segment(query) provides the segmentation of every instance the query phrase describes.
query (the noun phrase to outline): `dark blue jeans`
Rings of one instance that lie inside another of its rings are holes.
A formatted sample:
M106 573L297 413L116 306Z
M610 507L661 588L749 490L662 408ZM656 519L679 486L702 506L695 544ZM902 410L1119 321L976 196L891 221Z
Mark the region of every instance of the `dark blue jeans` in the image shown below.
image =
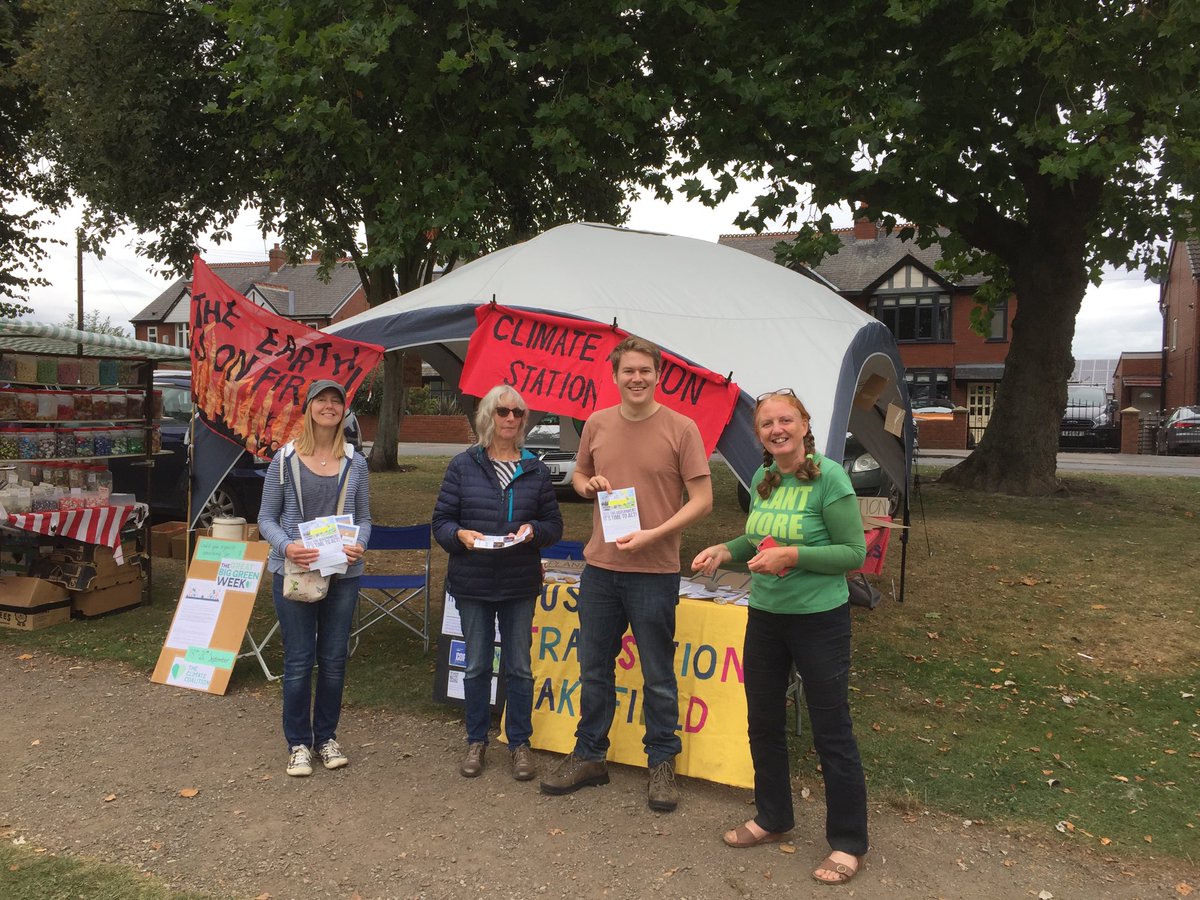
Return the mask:
M830 611L805 615L776 614L749 608L743 655L744 683L748 709L748 732L755 777L756 824L769 832L784 832L795 826L787 746L786 699L793 663L802 680L813 738L822 769L826 796L826 835L830 848L859 856L868 851L866 790L864 772L852 727L848 699L851 645L851 622L848 603Z
M335 737L341 709L350 631L357 602L359 578L332 578L327 596L323 600L313 603L290 600L283 596L283 576L276 573L273 580L273 596L284 648L283 685L283 731L289 747L300 745L316 747ZM312 688L312 672L314 665L318 666L314 699Z
M466 673L464 679L467 743L487 742L491 710L491 690L494 656L494 642L498 620L501 643L500 663L505 677L506 700L505 731L510 750L529 743L532 731L533 680L531 666L531 639L535 599L499 602L456 600L466 646Z
M579 656L581 675L581 717L577 727L575 756L590 760L605 760L610 743L608 735L616 711L615 664L626 627L632 630L644 683L642 693L645 728L643 741L650 767L672 760L683 749L678 732L678 694L674 665L676 608L679 598L679 574L619 572L586 565L581 577L579 606Z

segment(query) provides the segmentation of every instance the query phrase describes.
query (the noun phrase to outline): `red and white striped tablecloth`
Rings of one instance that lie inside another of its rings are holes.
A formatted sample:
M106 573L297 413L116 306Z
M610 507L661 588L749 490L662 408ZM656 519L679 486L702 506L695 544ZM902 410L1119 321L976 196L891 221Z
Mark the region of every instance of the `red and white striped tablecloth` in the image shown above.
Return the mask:
M106 546L113 550L114 561L119 565L124 562L120 538L120 532L132 516L139 525L149 511L145 504L136 504L131 506L108 506L60 511L9 515L7 519L8 524L16 528L49 536L59 536L71 538L82 542Z

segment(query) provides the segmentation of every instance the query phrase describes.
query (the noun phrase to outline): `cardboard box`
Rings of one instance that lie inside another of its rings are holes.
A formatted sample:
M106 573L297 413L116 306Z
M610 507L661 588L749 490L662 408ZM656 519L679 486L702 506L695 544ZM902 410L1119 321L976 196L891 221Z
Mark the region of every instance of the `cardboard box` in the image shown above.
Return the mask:
M143 580L139 579L104 588L75 593L72 598L71 604L75 614L82 617L94 617L141 605L143 590Z
M859 497L858 501L861 516L865 519L869 517L874 518L885 517L889 515L889 501L887 497Z
M56 550L46 557L35 562L31 569L31 574L56 583L71 591L83 591L101 588L127 582L141 576L142 557L131 550L126 554L124 565L117 566L110 550L104 547L93 547L95 559L91 561L73 561L72 556L78 554L65 554Z
M170 556L171 558L187 562L189 561L188 550L194 549L195 543L195 537L193 534L189 543L189 532L186 528L172 535L170 543L171 547Z
M6 607L0 606L0 626L20 630L32 631L71 621L71 604L68 599L37 612L32 612L28 610L16 610Z
M151 527L151 555L155 557L172 558L172 540L174 536L186 531L187 525L183 522L166 522Z
M885 431L896 437L903 439L905 416L905 409L894 404L889 403L886 411L884 427Z
M856 393L853 402L854 407L861 410L870 410L889 383L888 379L878 374L874 374L869 376Z
M0 626L22 630L34 630L70 621L70 603L66 590L59 585L39 578L15 576L0 577Z

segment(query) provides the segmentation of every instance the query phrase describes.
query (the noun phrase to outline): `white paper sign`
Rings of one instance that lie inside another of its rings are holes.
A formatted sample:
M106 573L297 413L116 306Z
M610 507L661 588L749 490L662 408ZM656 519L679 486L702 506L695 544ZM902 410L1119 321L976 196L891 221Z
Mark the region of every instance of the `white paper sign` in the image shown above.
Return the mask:
M209 647L224 598L224 589L212 581L187 578L166 643L168 647L185 648L193 646Z
M630 487L598 492L597 499L599 506L603 534L605 542L614 542L618 538L639 530L641 526L638 512L635 489Z
M184 657L175 657L166 679L167 684L205 691L209 689L215 669L211 666L186 661Z

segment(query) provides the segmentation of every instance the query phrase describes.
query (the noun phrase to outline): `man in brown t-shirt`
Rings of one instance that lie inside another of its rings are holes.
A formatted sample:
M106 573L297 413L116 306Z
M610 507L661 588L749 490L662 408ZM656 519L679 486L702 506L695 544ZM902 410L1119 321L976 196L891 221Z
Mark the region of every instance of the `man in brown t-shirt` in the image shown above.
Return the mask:
M648 803L653 810L671 811L679 802L672 761L682 748L678 733L678 697L674 665L675 608L678 602L680 532L712 511L711 475L699 430L692 420L658 403L654 394L662 368L661 350L649 342L629 336L610 355L621 404L593 413L583 428L573 482L576 493L593 500L598 492L634 487L641 529L605 543L598 503L593 512L593 533L584 551L586 564L581 580L579 605L580 717L575 748L540 785L545 794L568 794L586 785L608 784L606 757L616 704L615 662L625 628L631 627L643 676L644 742L649 764Z

